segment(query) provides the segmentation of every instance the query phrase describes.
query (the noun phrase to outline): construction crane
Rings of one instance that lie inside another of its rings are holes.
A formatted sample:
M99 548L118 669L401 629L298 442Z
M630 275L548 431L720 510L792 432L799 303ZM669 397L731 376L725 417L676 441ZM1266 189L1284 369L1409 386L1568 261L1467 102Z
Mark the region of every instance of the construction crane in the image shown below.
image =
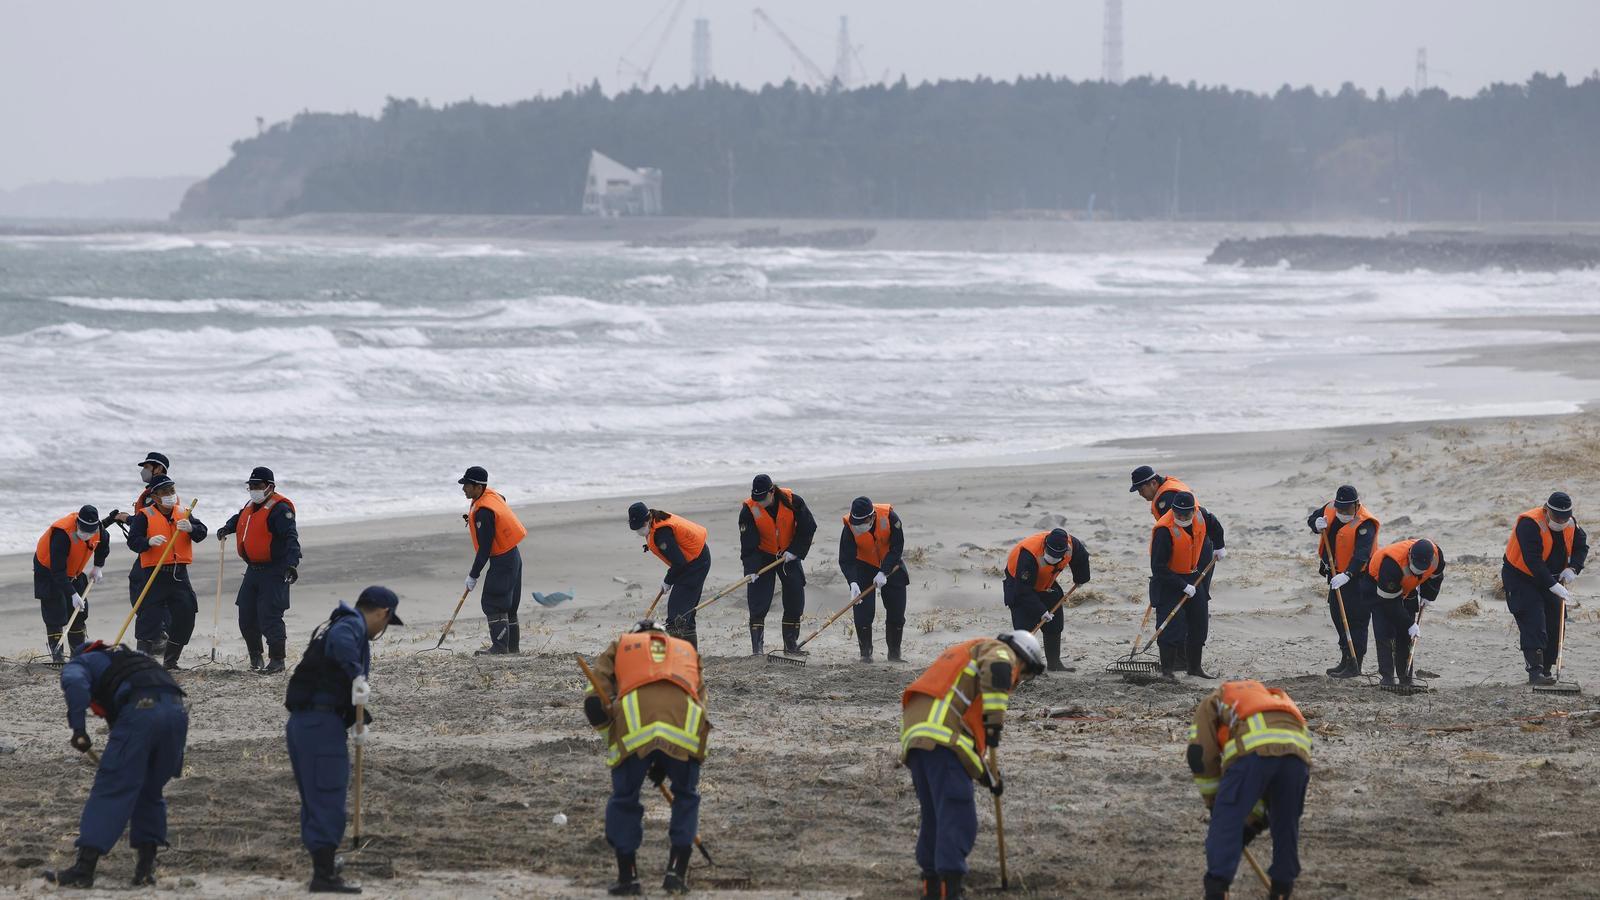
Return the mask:
M753 9L753 15L756 22L766 25L785 45L790 52L801 65L816 86L826 88L834 85L833 79L804 53L800 48L762 8Z
M649 90L651 73L684 9L689 0L668 0L668 5L662 7L638 35L619 59L617 73L619 83L624 79L624 69L631 70L635 76L635 86L642 90ZM670 8L670 13L649 56L643 66L634 63L628 57L647 36L655 25Z

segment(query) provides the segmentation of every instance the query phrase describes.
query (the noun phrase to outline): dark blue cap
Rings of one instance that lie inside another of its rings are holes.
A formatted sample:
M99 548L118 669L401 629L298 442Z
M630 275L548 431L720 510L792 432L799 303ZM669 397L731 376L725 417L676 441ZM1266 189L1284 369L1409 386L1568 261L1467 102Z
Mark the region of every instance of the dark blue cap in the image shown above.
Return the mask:
M1408 560L1411 567L1418 569L1425 570L1433 565L1436 555L1436 546L1429 540L1418 540L1410 549Z
M1356 488L1352 485L1341 485L1336 492L1334 503L1336 507L1348 507L1356 505L1359 501L1359 494Z
M358 604L389 610L391 614L388 622L393 625L404 625L397 611L399 599L395 592L386 587L373 585L364 589L358 597Z
M1066 530L1059 528L1054 528L1045 539L1045 548L1057 556L1064 556L1070 547L1070 538Z
M1180 491L1173 494L1170 505L1172 509L1185 512L1192 511L1195 507L1195 499L1192 493L1185 491Z
M165 475L155 475L146 487L146 491L152 496L157 490L167 486L171 486L175 484L171 478Z
M875 510L872 502L867 496L861 496L853 499L850 510L850 516L853 522L862 522L874 518Z
M629 506L628 511L628 527L632 530L636 530L644 526L648 518L648 508L644 502L640 501L636 501Z
M164 454L154 451L150 451L142 461L138 465L139 469L147 465L154 464L170 469L170 465L168 459Z
M485 468L478 466L471 466L465 472L462 478L458 479L458 484L471 484L486 485L488 481L488 476Z
M1549 496L1545 505L1547 510L1551 512L1570 515L1573 508L1572 500L1568 494L1557 490Z
M100 519L97 508L93 505L85 504L80 509L78 515L78 522L80 526L91 526L98 528L100 523Z
M247 482L263 482L271 484L275 484L275 479L273 471L269 468L259 466L252 469Z
M752 483L751 494L752 498L760 498L773 490L774 486L772 479L767 474L759 474L753 479Z
M1142 485L1156 478L1157 476L1152 466L1143 465L1136 468L1131 474L1131 484L1129 491L1134 492Z

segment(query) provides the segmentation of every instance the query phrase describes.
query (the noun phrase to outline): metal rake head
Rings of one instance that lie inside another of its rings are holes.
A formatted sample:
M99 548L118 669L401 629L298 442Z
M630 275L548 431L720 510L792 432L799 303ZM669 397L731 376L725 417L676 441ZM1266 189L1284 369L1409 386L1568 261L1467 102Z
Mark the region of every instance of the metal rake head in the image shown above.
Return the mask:
M806 665L807 661L805 657L785 656L782 651L771 651L766 654L766 659L769 663L774 662L780 662L802 666Z
M1432 691L1428 685L1415 682L1411 684L1394 684L1390 685L1382 684L1378 685L1379 690L1389 693L1401 695L1411 695L1428 693Z
M1128 658L1123 658L1108 664L1105 671L1116 674L1135 675L1152 675L1159 670L1159 664L1156 660Z
M340 866L343 870L366 873L375 877L388 878L393 877L394 871L393 859L390 854L372 849L373 839L369 837L353 838L351 847L342 849L339 854L341 861Z
M1533 686L1532 690L1537 693L1582 694L1580 685L1574 681L1559 681L1554 684L1548 685L1537 685Z

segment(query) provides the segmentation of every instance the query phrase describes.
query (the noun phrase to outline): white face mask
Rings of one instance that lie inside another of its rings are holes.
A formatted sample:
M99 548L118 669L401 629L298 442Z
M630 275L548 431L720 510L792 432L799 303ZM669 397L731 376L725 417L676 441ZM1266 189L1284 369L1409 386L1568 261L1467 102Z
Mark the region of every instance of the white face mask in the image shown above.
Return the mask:
M873 522L869 520L862 523L852 523L850 526L852 532L856 535L864 535L870 532L873 526Z
M151 482L154 476L153 468L149 466L146 466L141 469L141 478L143 482L147 484Z
M1570 518L1561 522L1557 522L1552 518L1547 519L1549 528L1554 531L1564 531L1571 525L1572 519Z
M76 539L82 543L86 543L94 537L95 532L85 532L80 530L75 533Z
M165 509L170 509L174 507L177 501L177 494L167 494L157 498L160 506Z
M1193 523L1193 515L1191 514L1187 516L1175 516L1175 520L1178 525L1182 527L1187 527Z
M249 493L251 501L258 504L264 502L270 491L251 489Z
M635 529L636 534L642 538L647 538L650 530L648 525Z
M1350 524L1355 518L1354 514L1336 513L1336 517L1339 522L1343 524Z
M1420 569L1408 563L1407 570L1412 576L1421 576L1427 570L1423 569Z
M1047 552L1043 557L1043 561L1048 565L1053 566L1058 564L1062 561L1062 556L1054 556Z

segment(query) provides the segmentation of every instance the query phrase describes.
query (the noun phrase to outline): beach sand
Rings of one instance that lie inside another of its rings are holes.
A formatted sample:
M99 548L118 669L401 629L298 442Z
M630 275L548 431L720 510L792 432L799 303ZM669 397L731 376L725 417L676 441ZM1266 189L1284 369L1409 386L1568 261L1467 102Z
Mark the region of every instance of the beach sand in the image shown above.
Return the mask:
M904 520L912 579L904 665L858 665L847 617L817 640L807 667L750 659L742 590L700 614L714 733L703 782L702 833L719 865L692 871L706 895L891 897L914 892L916 805L908 774L896 766L900 690L949 643L1009 627L999 575L1011 543L1062 518L1091 551L1095 579L1072 600L1064 645L1078 669L1021 688L1002 747L1010 876L1027 896L1198 896L1206 816L1182 760L1191 709L1214 682L1137 686L1102 671L1131 641L1146 599L1148 506L1127 491L1127 471L1142 461L1185 480L1226 526L1229 555L1216 572L1208 667L1225 677L1252 676L1289 688L1311 720L1318 746L1302 833L1300 897L1600 897L1591 849L1600 833L1599 709L1588 695L1533 694L1526 686L1513 623L1497 593L1501 550L1514 517L1560 487L1584 504L1596 494L1600 413L1567 416L1150 439L1103 447L1095 461L904 472L787 482L816 510L821 528L807 565L807 630L847 600L835 559L840 514L857 493L894 504ZM662 571L624 524L628 497L523 507L525 590L576 590L576 601L544 611L525 598L522 657L473 658L487 632L473 596L442 653L427 653L460 593L471 547L456 514L304 528L305 558L290 620L292 658L334 603L375 582L397 589L406 621L375 646L367 828L394 856L396 877L368 884L378 896L594 896L615 874L601 826L609 783L599 742L583 720L574 650L593 656L644 611ZM219 665L181 675L193 707L186 775L168 787L173 847L163 855L163 885L189 895L300 893L309 867L298 842L297 799L282 738L284 682L243 672L231 598L239 566L229 559ZM1321 676L1338 656L1305 516L1349 481L1383 522L1382 541L1433 537L1449 560L1443 594L1424 622L1418 667L1438 674L1433 693L1405 698ZM71 751L54 670L17 661L0 665L6 712L0 720L0 892L43 893L38 867L67 864L91 767ZM643 499L709 526L714 563L706 594L739 578L736 515L748 482ZM40 626L25 555L0 558L1 650L16 661L38 652ZM1600 605L1586 601L1573 613L1566 670L1585 684L1600 663ZM121 620L126 550L119 545L91 616L91 636L111 638ZM186 665L209 651L216 575L215 544L202 544L194 573L202 614ZM969 885L997 886L992 804L979 792L980 830ZM653 889L666 856L664 805L649 798L641 869ZM104 883L123 887L133 859L125 846L101 863ZM1265 894L1241 866L1235 896ZM1270 840L1253 847L1265 864Z

